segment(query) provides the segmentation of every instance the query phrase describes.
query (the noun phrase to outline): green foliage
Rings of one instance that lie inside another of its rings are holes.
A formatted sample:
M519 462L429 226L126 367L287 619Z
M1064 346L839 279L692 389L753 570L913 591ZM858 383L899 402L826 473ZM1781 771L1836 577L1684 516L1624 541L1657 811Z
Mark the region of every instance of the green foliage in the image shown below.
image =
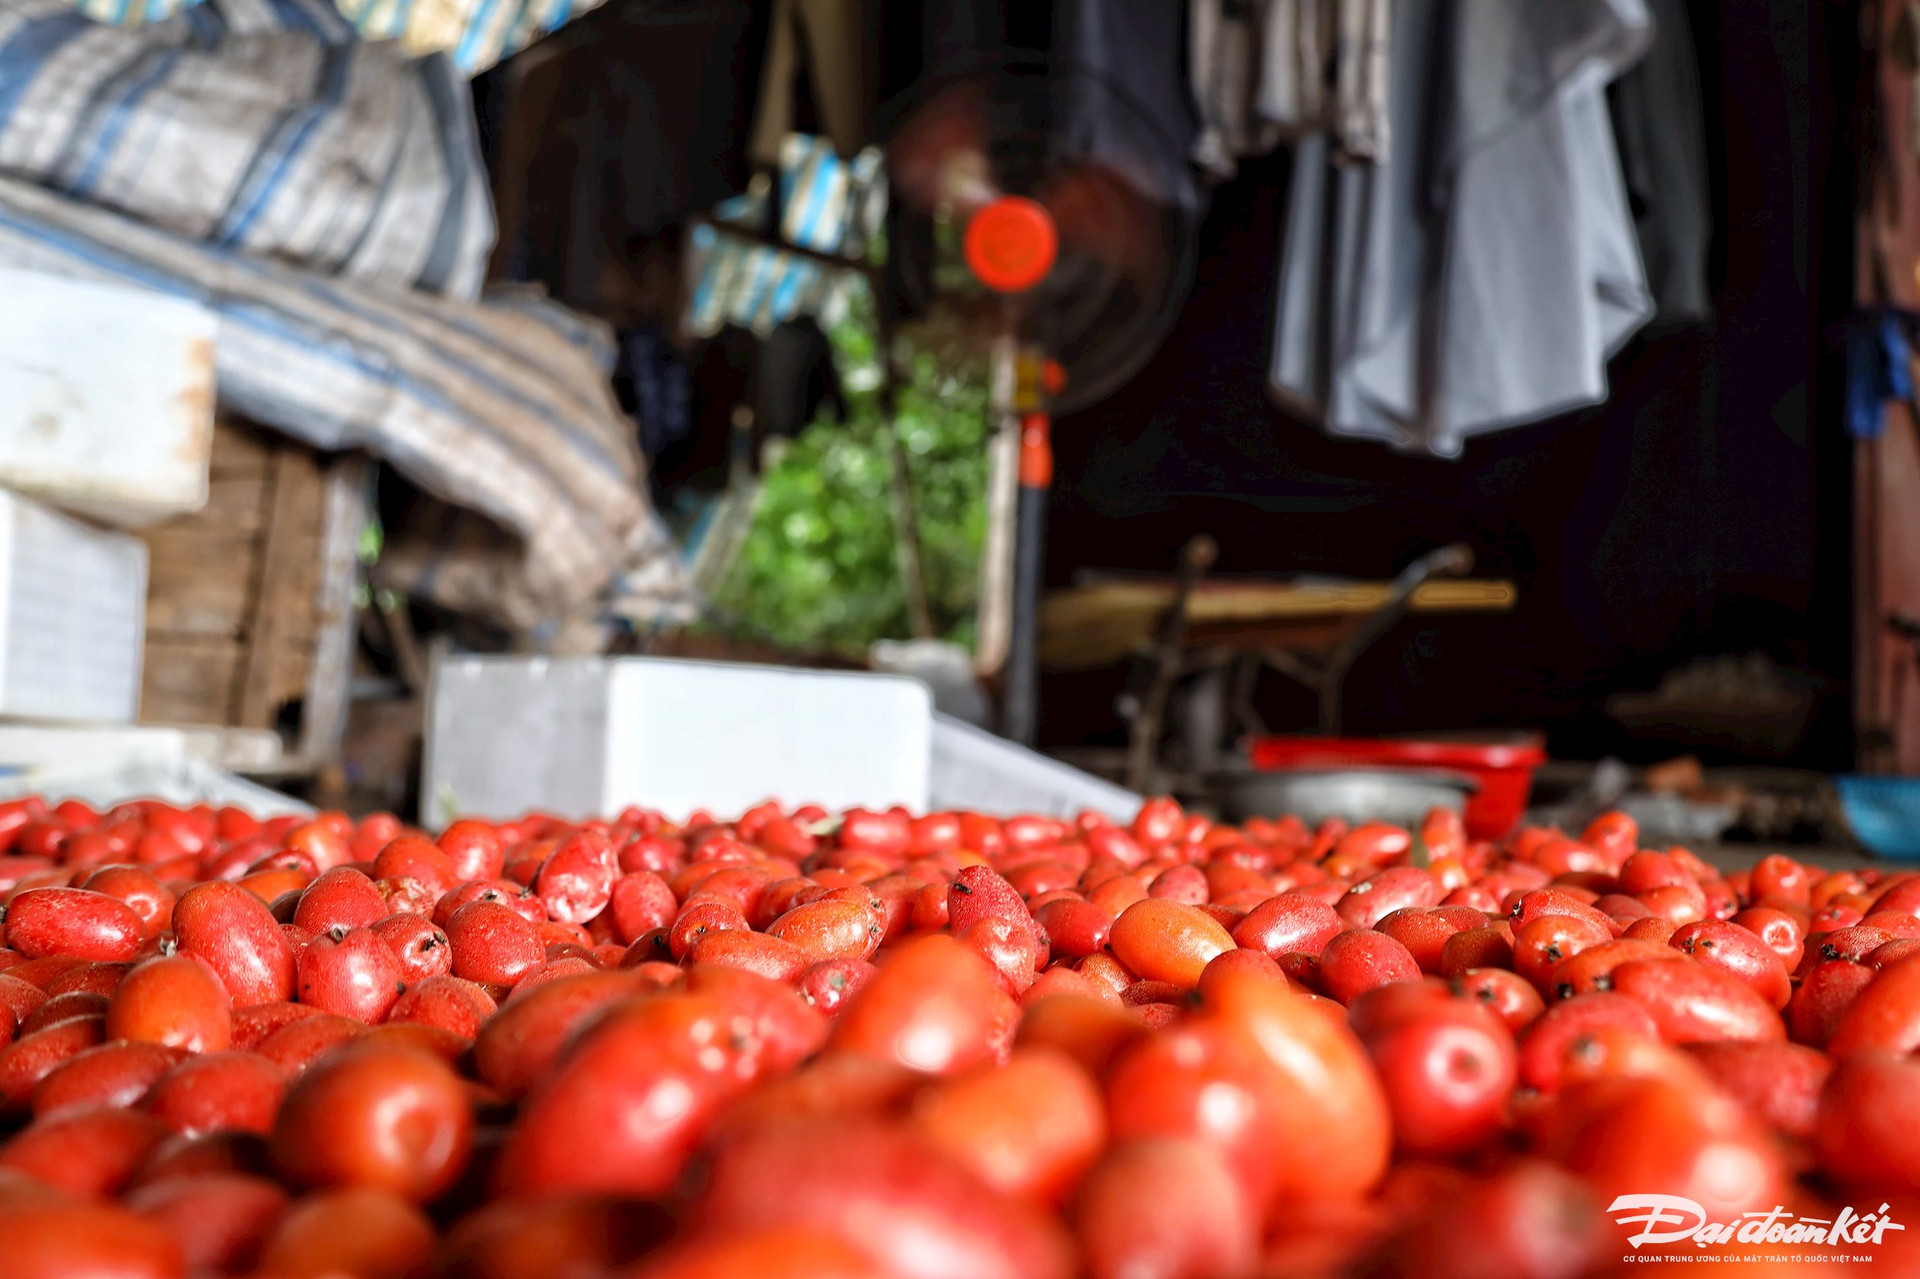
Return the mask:
M787 647L861 654L876 638L910 638L911 628L900 566L892 504L891 461L880 404L878 355L872 323L857 313L829 334L848 403L847 422L817 421L767 460L749 534L715 604L736 625ZM987 393L983 369L956 365L923 348L906 354L894 423L907 455L934 629L944 638L970 644L985 523Z

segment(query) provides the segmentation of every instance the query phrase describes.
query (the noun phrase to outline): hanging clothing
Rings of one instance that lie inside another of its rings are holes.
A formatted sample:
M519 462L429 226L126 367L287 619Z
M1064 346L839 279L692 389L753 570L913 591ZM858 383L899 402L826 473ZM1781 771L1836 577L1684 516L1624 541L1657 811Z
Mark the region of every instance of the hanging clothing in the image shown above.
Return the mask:
M1401 450L1451 457L1474 435L1541 419L1606 398L1606 360L1653 314L1604 100L1605 85L1644 51L1651 25L1643 0L1459 0L1397 0L1389 128L1398 141L1385 164L1335 166L1325 134L1303 142L1296 156L1283 251L1269 389L1283 404L1341 435L1381 440Z
M495 185L504 233L506 270L513 278L539 281L567 305L622 319L639 287L633 272L642 248L691 212L706 209L745 188L748 105L734 87L754 66L760 32L750 0L678 0L670 5L614 0L547 45L538 45L507 65L510 120Z
M1635 216L1637 234L1648 282L1656 302L1655 324L1663 328L1703 323L1712 317L1707 271L1712 225L1703 111L1696 54L1685 0L1651 0L1655 35L1647 56L1608 89L1612 120Z
M1202 129L1194 147L1194 161L1214 180L1231 179L1239 159L1268 153L1281 142L1327 129L1345 158L1373 162L1385 157L1388 138L1388 82L1392 33L1391 0L1192 0L1190 11L1190 78Z
M1279 0L1190 0L1190 80L1201 127L1192 148L1194 162L1212 178L1221 182L1234 176L1239 158L1271 152L1288 134L1288 122L1320 118L1319 75L1300 73L1297 23L1286 21L1286 11L1313 8ZM1262 110L1262 59L1272 59L1276 116L1268 118Z
M1188 158L1197 129L1187 78L1186 5L1168 0L1057 0L1054 12L1053 50L1056 56L1087 74L1071 76L1062 129L1068 148L1101 164L1153 199L1191 209L1200 200Z
M636 421L642 455L651 463L669 447L688 437L692 429L692 375L689 363L660 328L649 326L626 331L618 336L619 354L612 381L622 407Z
M867 144L878 101L879 60L870 35L878 20L870 0L774 0L750 155L756 168L772 171L780 166L784 139L793 132L811 132L826 136L843 159L851 158ZM796 115L797 94L803 70L815 119L812 123Z
M1340 148L1348 158L1378 162L1386 157L1389 131L1388 116L1388 85L1391 72L1391 0L1338 0L1333 55L1335 86L1333 97L1331 127Z

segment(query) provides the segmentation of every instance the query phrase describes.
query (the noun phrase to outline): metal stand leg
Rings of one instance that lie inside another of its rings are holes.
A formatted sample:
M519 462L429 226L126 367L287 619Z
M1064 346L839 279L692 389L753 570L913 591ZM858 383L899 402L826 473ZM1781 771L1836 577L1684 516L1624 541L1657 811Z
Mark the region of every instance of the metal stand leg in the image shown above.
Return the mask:
M1189 606L1194 589L1217 556L1217 547L1211 538L1200 534L1183 546L1174 600L1162 621L1160 631L1146 666L1145 687L1122 697L1122 713L1131 721L1127 786L1144 794L1157 779L1156 756L1170 690L1182 672Z
M1301 683L1317 695L1319 702L1319 732L1338 736L1342 726L1342 690L1346 676L1361 654L1401 620L1416 589L1431 577L1463 575L1473 569L1473 551L1462 542L1438 549L1416 560L1394 579L1388 599L1325 657L1318 661L1279 649L1264 650L1260 656L1267 664Z

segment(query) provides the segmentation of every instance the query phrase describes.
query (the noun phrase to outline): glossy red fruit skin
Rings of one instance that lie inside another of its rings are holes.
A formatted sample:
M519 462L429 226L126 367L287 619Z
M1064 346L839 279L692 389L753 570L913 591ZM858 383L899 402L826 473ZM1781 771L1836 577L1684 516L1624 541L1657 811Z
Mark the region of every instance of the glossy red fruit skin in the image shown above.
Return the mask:
M583 974L556 981L512 1003L478 1029L473 1050L475 1071L483 1082L508 1098L520 1098L548 1074L570 1036L596 1014L615 1003L638 994L642 987L624 971Z
M367 1032L367 1025L355 1019L327 1013L316 1013L314 1016L286 1024L263 1038L255 1051L290 1072L298 1073L308 1068L315 1060L350 1040Z
M793 1226L824 1228L865 1252L883 1272L904 1279L1065 1279L1072 1274L1071 1253L1059 1228L1038 1210L996 1194L910 1133L870 1123L778 1125L731 1140L713 1157L707 1191L696 1209L695 1228L722 1234L758 1227ZM969 1205L964 1213L953 1211L956 1204Z
M195 1136L221 1131L268 1132L287 1085L288 1071L267 1057L252 1052L224 1052L193 1057L179 1063L154 1083L142 1104L146 1110L177 1133Z
M1883 1051L1905 1056L1920 1048L1920 962L1906 958L1875 976L1851 1001L1840 1016L1826 1048L1837 1059L1869 1051Z
M605 909L610 899L617 866L612 846L603 836L583 830L564 839L542 866L532 886L544 905L550 918L569 923L583 923Z
M488 985L511 986L524 974L545 960L545 951L534 925L510 908L495 901L474 901L457 909L444 927L453 951L452 975Z
M663 995L615 1004L599 1017L529 1097L503 1151L497 1175L500 1189L509 1195L583 1191L649 1196L670 1187L684 1171L712 1119L752 1080L754 1040L750 1035L724 1038L719 1029L729 1018L719 1001L688 995Z
M1820 962L1803 975L1786 1011L1786 1022L1792 1042L1825 1048L1853 1003L1877 976L1875 970L1865 965L1842 960Z
M1776 1012L1785 1008L1792 993L1790 978L1776 951L1757 934L1737 924L1714 920L1704 920L1680 926L1668 943L1692 956L1696 961L1729 973L1748 985Z
M1390 982L1419 980L1422 973L1404 944L1382 934L1368 930L1342 933L1328 942L1320 957L1319 972L1329 996L1345 1005L1365 991Z
M862 903L823 897L795 906L768 925L767 933L790 942L800 948L810 963L847 958L867 959L877 950L883 930L870 908ZM1022 936L1030 936L1029 930L1022 926Z
M374 859L371 874L375 880L406 878L418 881L435 900L467 877L443 850L421 836L402 835L386 844Z
M1424 869L1411 866L1399 866L1382 870L1354 885L1336 905L1336 911L1349 927L1371 929L1385 916L1403 908L1437 906L1443 894L1438 882Z
M856 999L849 1001L836 1018L833 1042L837 1049L890 1061L931 1075L965 1070L996 1055L996 1036L1011 1004L990 965L951 936L934 934L900 945Z
M237 1008L291 999L295 984L295 962L291 945L265 904L246 890L227 883L205 883L186 891L174 908L172 927L180 949L207 964L218 975Z
M1260 950L1274 956L1296 952L1318 956L1330 940L1344 929L1343 921L1333 907L1315 898L1299 893L1282 893L1256 906L1232 931L1237 945Z
M6 1011L16 1025L30 1016L46 1002L47 996L45 991L29 982L22 980L9 971L0 971L0 1008Z
M729 930L705 934L694 946L688 957L691 962L736 967L784 982L796 982L810 963L808 954L798 946L781 938L753 931Z
M1521 1084L1548 1094L1559 1090L1563 1063L1570 1045L1583 1034L1594 1027L1612 1027L1651 1039L1658 1038L1658 1028L1652 1013L1639 1001L1611 992L1591 992L1555 1003L1519 1037L1518 1071Z
M1115 1143L1144 1137L1201 1141L1225 1158L1248 1202L1264 1208L1278 1183L1277 1160L1286 1141L1281 1102L1264 1055L1244 1036L1212 1020L1204 1019L1162 1031L1133 1046L1113 1064L1106 1082L1108 1128Z
M679 903L665 880L653 872L639 871L621 875L614 881L609 895L608 916L612 923L614 938L624 945L629 945L652 930L669 926L679 911Z
M1196 1142L1159 1138L1116 1144L1086 1178L1075 1205L1074 1222L1089 1279L1122 1279L1139 1274L1196 1279L1213 1275L1245 1275L1254 1271L1258 1250L1259 1215L1215 1152Z
M274 1163L292 1184L307 1187L350 1186L382 1190L416 1202L431 1201L449 1188L462 1171L472 1145L473 1115L459 1077L439 1058L410 1048L350 1046L314 1064L288 1092L272 1128Z
M1719 1041L1690 1044L1687 1051L1719 1086L1777 1131L1801 1140L1811 1140L1816 1134L1820 1095L1835 1063L1819 1051L1793 1043Z
M146 1041L197 1053L222 1051L232 1043L232 1004L224 986L210 968L190 955L178 954L146 961L128 973L110 1000L105 1031L110 1039Z
M291 1201L285 1190L264 1178L237 1173L215 1173L160 1182L133 1189L123 1200L125 1208L166 1231L180 1248L190 1274L246 1273L254 1266L268 1233Z
M385 917L372 925L372 930L393 952L400 965L400 979L408 988L433 977L450 973L452 960L451 943L444 932L422 914L396 914Z
M78 888L38 888L15 894L6 905L5 940L9 947L32 958L53 955L68 955L88 960L111 961L132 959L146 938L145 926L139 915L124 902L107 894Z
M300 954L297 965L299 1002L373 1025L382 1021L405 988L400 961L390 946L369 927L316 937Z
M802 973L796 983L797 989L808 1002L823 1014L831 1016L860 994L877 974L878 970L871 962L860 959L839 959L813 964Z
M1393 1115L1396 1147L1413 1158L1450 1158L1485 1146L1502 1133L1507 1105L1517 1083L1517 1054L1511 1033L1494 1014L1477 1004L1447 998L1361 1036L1378 1071Z
M1545 1005L1537 990L1509 969L1466 969L1451 978L1449 984L1455 997L1479 1004L1499 1018L1515 1036L1545 1013Z
M281 1215L262 1246L259 1274L291 1279L329 1279L350 1274L361 1279L413 1279L429 1272L435 1241L434 1227L417 1206L394 1194L368 1188L337 1188L301 1196Z
M428 978L403 993L388 1014L388 1023L414 1023L435 1026L471 1040L497 1008L496 1000L479 984L449 975Z
M152 1118L133 1110L106 1108L79 1109L39 1119L0 1148L0 1172L19 1172L77 1196L113 1196L126 1186L145 1159L168 1134L166 1129Z
M1861 1192L1879 1195L1920 1192L1920 1148L1913 1139L1915 1121L1920 1119L1920 1062L1876 1050L1864 1050L1838 1062L1820 1094L1815 1140L1821 1170L1836 1182Z
M475 901L493 902L507 907L530 923L535 924L546 920L545 905L530 891L509 879L468 881L456 886L435 903L432 913L433 922L444 929L448 927L455 911Z
M31 1104L35 1116L45 1116L67 1110L98 1106L129 1107L141 1100L153 1082L186 1057L184 1050L151 1043L129 1042L107 1042L74 1055L43 1078L32 1091Z
M1080 957L1100 952L1106 944L1114 918L1095 904L1081 899L1052 901L1038 911L1036 919L1047 937L1053 954Z
M1193 989L1207 964L1216 956L1236 946L1231 935L1223 925L1199 908L1161 899L1145 898L1122 910L1110 931L1109 946L1115 957L1144 979L1169 982L1183 989Z
M253 1051L268 1035L291 1022L321 1015L320 1011L289 1001L279 1001L272 1003L252 1006L234 1010L231 1047L244 1051Z
M440 835L437 844L452 862L457 882L498 878L504 863L504 852L499 835L488 823L463 819L450 824Z
M83 1051L101 1044L104 1039L104 1014L93 1014L72 1018L19 1037L0 1051L0 1117L26 1111L34 1087L54 1069Z
M8 1279L75 1279L79 1276L111 1276L115 1279L180 1279L186 1272L178 1244L161 1228L111 1204L25 1196L13 1199L0 1198L0 1238L6 1239Z
M92 891L102 892L127 904L142 921L147 938L155 937L167 927L176 896L145 868L131 865L110 864L97 867L79 886Z
M371 877L351 866L340 866L322 873L301 894L291 922L319 937L334 929L351 929L369 926L391 912Z

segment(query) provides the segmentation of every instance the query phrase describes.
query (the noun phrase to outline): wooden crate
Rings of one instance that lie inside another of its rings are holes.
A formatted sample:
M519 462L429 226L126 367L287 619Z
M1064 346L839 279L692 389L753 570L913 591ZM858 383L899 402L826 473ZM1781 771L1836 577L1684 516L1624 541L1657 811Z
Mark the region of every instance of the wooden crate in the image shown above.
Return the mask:
M336 758L344 722L352 651L358 538L366 512L366 462L354 456L329 457L235 420L217 422L211 450L209 499L204 510L143 531L150 553L142 722L283 730L288 706L299 703L298 721L288 738L287 772L311 771Z

